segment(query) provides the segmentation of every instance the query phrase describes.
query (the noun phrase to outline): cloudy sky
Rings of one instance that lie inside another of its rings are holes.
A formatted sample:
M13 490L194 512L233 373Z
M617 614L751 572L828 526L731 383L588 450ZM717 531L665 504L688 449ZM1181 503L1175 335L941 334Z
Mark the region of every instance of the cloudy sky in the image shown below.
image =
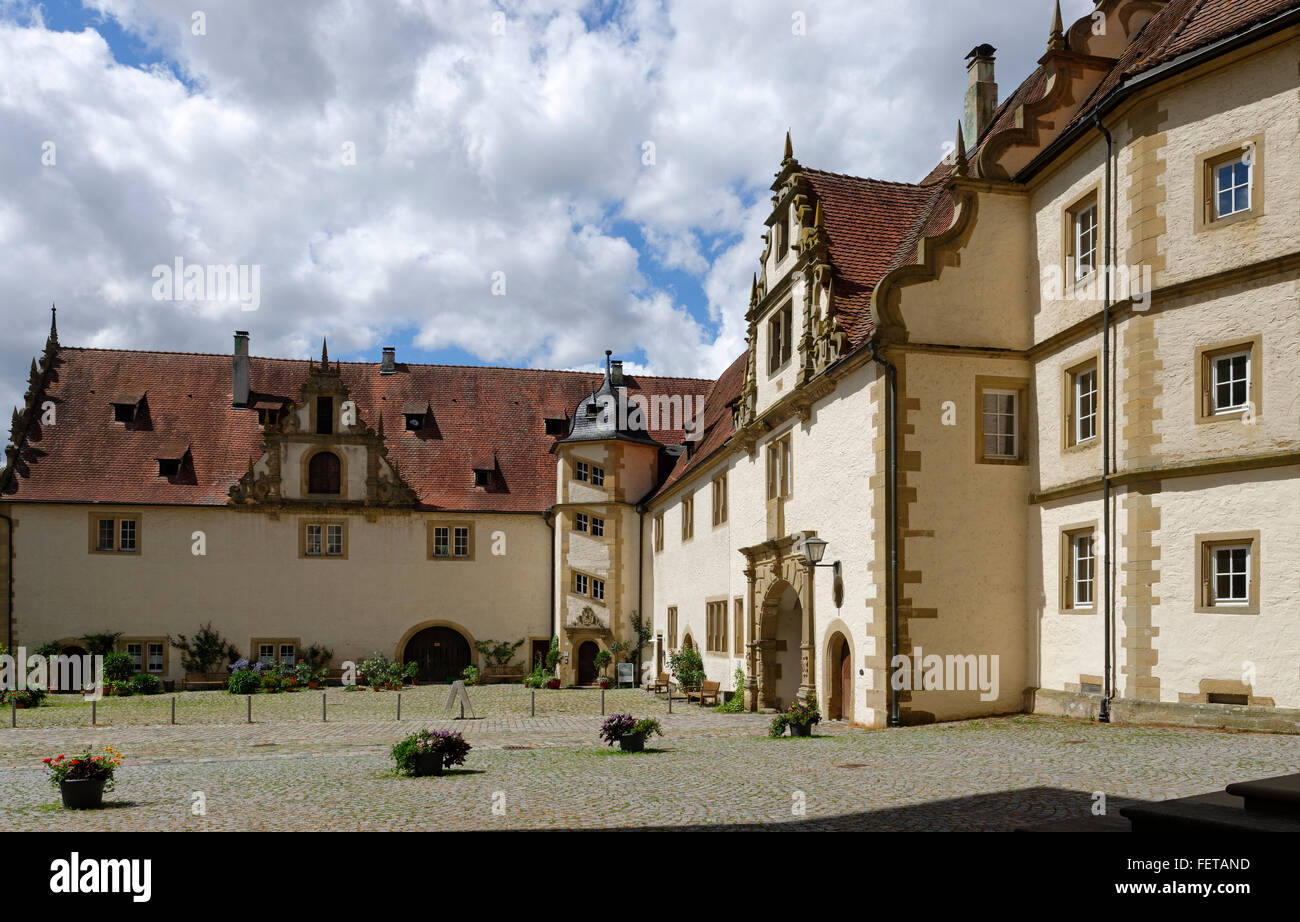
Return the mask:
M235 328L251 330L253 354L306 357L328 336L333 357L374 361L390 343L403 360L564 368L594 367L608 347L638 370L712 377L741 351L749 281L786 128L804 165L877 178L917 181L941 158L961 112L967 51L983 41L997 46L1000 95L1010 93L1045 49L1052 0L691 0L687 2L534 0L0 0L0 408L17 403L57 301L61 341L70 345L226 353ZM260 302L253 312L233 300L157 299L155 266L241 264L259 272ZM1092 10L1091 0L1065 0L1066 23Z

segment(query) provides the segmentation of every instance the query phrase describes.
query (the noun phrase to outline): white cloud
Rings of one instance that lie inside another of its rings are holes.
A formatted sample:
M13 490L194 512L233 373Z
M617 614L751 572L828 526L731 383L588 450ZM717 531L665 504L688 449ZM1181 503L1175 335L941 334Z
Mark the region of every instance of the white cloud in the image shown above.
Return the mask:
M175 65L186 84L165 68L122 67L97 31L50 32L31 3L0 2L0 320L0 406L19 401L30 357L44 341L49 301L61 303L61 339L71 344L223 351L234 327L252 329L254 354L305 354L328 334L334 352L376 351L395 329L411 327L420 348L458 347L487 361L559 367L588 365L608 347L624 353L641 348L655 373L714 375L743 348L744 316L770 184L787 126L804 164L863 175L916 180L939 158L962 104L965 50L985 40L997 44L1003 95L1025 75L1046 39L1050 0L988 4L843 0L806 2L807 35L792 35L790 5L769 1L626 3L615 22L588 29L595 6L570 0L509 3L505 36L493 35L491 10L472 0L231 1L207 11L206 35L191 34L191 0L86 0ZM251 315L232 305L159 303L150 298L151 268L179 256L191 263L246 263L261 266L261 310ZM708 300L707 326L654 282L653 261L698 278ZM641 253L615 231L620 222L633 222L645 244ZM45 141L56 143L57 165L41 165ZM507 295L490 292L495 271L505 272ZM356 165L344 164L343 144L355 144ZM655 164L641 160L646 140L655 143Z

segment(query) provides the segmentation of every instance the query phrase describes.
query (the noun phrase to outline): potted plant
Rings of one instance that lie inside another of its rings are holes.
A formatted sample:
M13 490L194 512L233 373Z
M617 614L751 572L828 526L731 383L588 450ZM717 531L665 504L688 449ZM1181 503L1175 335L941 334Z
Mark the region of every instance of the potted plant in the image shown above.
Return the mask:
M812 735L812 727L822 720L815 697L811 694L806 702L795 701L784 711L775 716L769 728L769 737L781 737L788 727L791 737L808 737Z
M607 668L613 660L613 656L609 650L599 650L594 657L594 664L601 674L598 678L598 685L602 688L607 688L609 685L609 679L606 673Z
M447 767L464 764L466 754L473 748L457 731L433 731L423 729L404 738L395 745L391 752L397 773L410 777L441 776Z
M104 790L112 790L115 771L122 761L122 755L110 746L104 746L104 751L108 755L93 755L89 747L82 754L69 758L62 754L42 760L51 784L60 790L63 806L68 809L84 809L101 807Z
M479 670L473 665L469 665L462 671L461 676L465 685L470 686L479 684L481 677Z
M48 694L46 690L39 688L29 688L22 690L18 690L8 693L9 699L17 709L38 708Z
M182 666L186 673L184 688L219 688L227 682L228 674L217 671L218 665L223 662L231 664L240 659L239 651L209 624L201 626L191 642L185 635L178 635L177 640L170 640L171 646L179 651ZM227 672L234 671L228 667Z
M643 752L646 737L651 734L664 735L660 723L655 718L645 718L638 720L629 714L614 714L606 719L600 728L600 736L610 747L617 742L621 750L627 752Z

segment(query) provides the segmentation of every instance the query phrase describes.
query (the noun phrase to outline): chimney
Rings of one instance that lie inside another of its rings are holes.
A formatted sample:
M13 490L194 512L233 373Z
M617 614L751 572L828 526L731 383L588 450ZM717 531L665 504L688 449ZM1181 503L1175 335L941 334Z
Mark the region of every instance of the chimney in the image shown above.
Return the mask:
M612 360L610 363L610 373L611 385L616 388L625 386L624 380L623 363L621 360Z
M994 71L995 48L988 44L982 44L974 48L966 57L969 81L964 104L964 140L968 150L973 150L991 122L998 105L998 97Z
M246 408L249 402L250 384L249 332L245 331L236 331L234 335L233 373L232 380L232 406L238 408Z
M395 360L395 347L389 346L382 348L382 360L380 370L380 375L391 375L396 373Z

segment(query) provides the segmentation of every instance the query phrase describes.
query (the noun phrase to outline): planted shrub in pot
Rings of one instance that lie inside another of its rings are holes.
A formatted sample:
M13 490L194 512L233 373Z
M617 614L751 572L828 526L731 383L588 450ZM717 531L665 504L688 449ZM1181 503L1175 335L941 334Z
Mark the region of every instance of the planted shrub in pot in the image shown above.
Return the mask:
M465 757L472 747L457 731L434 731L423 729L406 737L397 743L391 751L397 773L410 777L442 775L446 768L464 764Z
M131 677L128 686L133 694L152 695L160 693L163 685L157 676L149 673L140 673Z
M652 734L663 736L663 732L659 721L653 718L645 718L638 720L629 714L613 714L602 723L599 736L611 747L617 742L622 750L628 752L636 752L643 751L646 738Z
M812 727L822 720L815 697L810 695L807 702L796 702L774 717L769 728L769 736L774 738L782 736L787 728L793 737L807 737L812 735Z
M135 673L132 657L128 653L119 651L110 653L104 656L103 663L104 684L115 694L131 694L129 683Z
M113 789L115 770L122 762L122 755L110 746L104 746L102 755L93 754L88 746L83 753L70 758L62 754L42 760L51 784L59 789L64 807L70 809L97 808L101 806L104 791Z
M249 665L246 660L241 660L232 666L232 670L227 685L229 693L235 695L247 695L257 693L261 686L261 675L262 669L256 668L262 666L262 664Z
M680 687L684 690L695 690L699 689L706 675L700 652L694 647L685 647L680 650L670 654L670 668Z
M48 693L45 689L37 688L29 688L22 690L18 690L7 693L7 697L13 704L16 709L36 708L42 704Z

